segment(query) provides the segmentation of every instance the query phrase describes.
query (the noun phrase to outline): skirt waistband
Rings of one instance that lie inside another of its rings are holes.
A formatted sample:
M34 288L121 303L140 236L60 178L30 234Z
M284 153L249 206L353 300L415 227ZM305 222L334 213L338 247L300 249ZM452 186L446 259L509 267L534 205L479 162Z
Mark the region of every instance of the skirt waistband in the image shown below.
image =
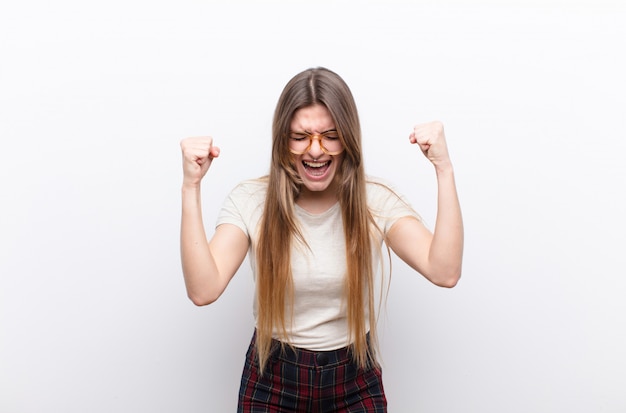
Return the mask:
M352 346L343 347L335 350L323 351L313 351L296 347L291 347L275 339L272 339L270 359L276 359L296 365L310 367L320 367L337 365L352 362ZM253 344L255 344L256 338L256 329L253 336ZM369 332L366 337L369 346Z
M272 353L271 358L276 358L280 360L301 366L316 367L332 366L339 364L344 364L351 361L351 352L350 347L344 347L339 349L328 351L312 351L304 349L291 347L284 345L282 351L280 342L273 340L272 347Z

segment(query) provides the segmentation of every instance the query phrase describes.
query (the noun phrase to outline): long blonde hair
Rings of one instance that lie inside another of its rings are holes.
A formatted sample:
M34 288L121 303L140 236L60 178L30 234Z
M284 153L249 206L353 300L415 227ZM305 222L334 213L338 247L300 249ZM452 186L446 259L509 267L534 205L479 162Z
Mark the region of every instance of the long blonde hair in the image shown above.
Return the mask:
M299 194L302 183L295 168L293 157L289 151L287 138L294 113L299 109L316 104L323 104L331 114L345 151L343 160L335 178L338 182L338 197L342 214L346 248L347 273L345 279L345 295L347 306L348 334L352 341L351 348L354 360L362 369L370 363L377 364L375 356L376 339L371 230L376 228L366 202L366 185L361 144L361 129L355 101L346 83L336 73L324 68L313 68L300 73L287 83L278 101L273 120L272 135L273 143L266 201L260 224L258 242L256 250L258 315L256 344L260 367L263 371L271 350L273 331L277 331L281 342L289 344L284 308L293 308L293 286L290 255L292 243L297 239L306 244L300 232L294 213L294 203ZM366 304L369 310L370 342L368 346L365 315Z

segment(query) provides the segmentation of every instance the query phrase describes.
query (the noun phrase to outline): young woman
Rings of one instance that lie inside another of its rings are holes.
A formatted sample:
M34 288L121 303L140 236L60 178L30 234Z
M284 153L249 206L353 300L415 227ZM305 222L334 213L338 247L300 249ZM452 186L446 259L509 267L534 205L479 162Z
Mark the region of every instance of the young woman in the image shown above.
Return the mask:
M241 382L238 412L386 412L386 403L379 365L376 360L376 315L374 303L375 276L381 265L383 242L408 265L438 286L453 287L460 278L463 246L463 226L453 173L442 124L435 122L415 126L409 138L435 166L438 183L438 207L434 233L429 231L404 199L380 180L366 177L364 171L359 120L355 102L347 85L336 73L323 68L314 68L298 74L288 82L279 99L274 115L271 165L268 177L242 182L231 193L223 205L213 236L208 241L203 226L200 198L201 181L219 152L211 137L188 138L181 141L184 174L182 192L181 251L183 271L188 295L196 305L207 305L218 299L248 253L256 281L255 311L256 327L247 355Z

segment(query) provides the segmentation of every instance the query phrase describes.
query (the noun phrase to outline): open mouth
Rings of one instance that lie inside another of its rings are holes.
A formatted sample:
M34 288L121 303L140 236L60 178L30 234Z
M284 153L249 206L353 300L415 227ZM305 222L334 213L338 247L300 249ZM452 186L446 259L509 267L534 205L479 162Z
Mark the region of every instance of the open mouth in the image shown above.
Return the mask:
M323 176L328 170L330 166L331 162L330 160L324 162L302 161L305 170L309 175L317 177Z

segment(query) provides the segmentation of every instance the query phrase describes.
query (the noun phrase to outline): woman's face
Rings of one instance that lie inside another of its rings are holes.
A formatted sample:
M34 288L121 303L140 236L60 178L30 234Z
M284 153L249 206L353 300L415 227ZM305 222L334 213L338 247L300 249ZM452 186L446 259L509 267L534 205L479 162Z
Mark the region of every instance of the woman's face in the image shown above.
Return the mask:
M333 119L327 108L319 103L314 105L302 108L296 111L292 119L290 127L289 147L293 154L296 169L303 183L302 195L335 195L334 189L335 176L343 159L343 147L340 143Z

